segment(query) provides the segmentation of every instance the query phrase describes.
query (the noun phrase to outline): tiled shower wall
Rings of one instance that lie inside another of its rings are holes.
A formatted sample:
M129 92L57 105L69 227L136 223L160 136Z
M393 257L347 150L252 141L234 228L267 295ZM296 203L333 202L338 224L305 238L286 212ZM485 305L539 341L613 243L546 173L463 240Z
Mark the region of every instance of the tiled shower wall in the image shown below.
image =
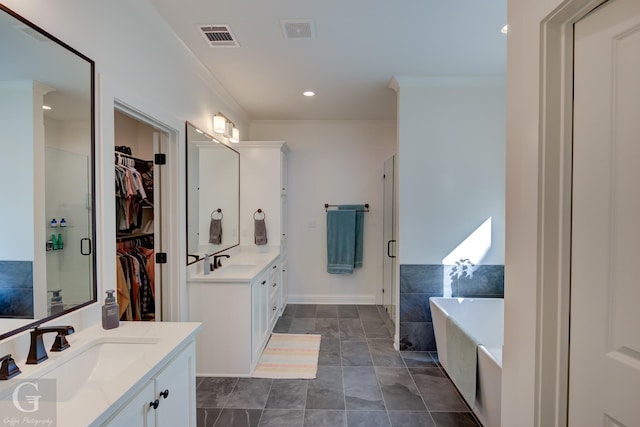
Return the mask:
M34 311L33 306L33 266L31 261L0 261L0 317L23 318L33 318Z
M436 351L436 346L429 303L429 297L436 296L470 297L481 298L493 297L504 298L504 265L481 265L469 267L470 274L464 277L458 277L452 283L451 276L452 266L447 266L435 264L421 265L406 265L400 265L400 299L399 303L400 321L400 350L407 351Z

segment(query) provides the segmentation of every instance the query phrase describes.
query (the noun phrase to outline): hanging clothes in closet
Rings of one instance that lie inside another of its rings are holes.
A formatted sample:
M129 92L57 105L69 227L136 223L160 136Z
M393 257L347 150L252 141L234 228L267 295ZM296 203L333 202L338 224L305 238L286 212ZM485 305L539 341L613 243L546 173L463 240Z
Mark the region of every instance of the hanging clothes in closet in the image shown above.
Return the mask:
M153 223L143 222L143 205L153 206L153 162L138 159L116 152L115 156L115 180L116 202L116 229L118 233L131 233L135 231L148 232L153 232Z
M155 256L152 237L144 237L118 242L117 247L116 274L117 282L118 303L120 310L120 320L134 320L151 321L155 320Z

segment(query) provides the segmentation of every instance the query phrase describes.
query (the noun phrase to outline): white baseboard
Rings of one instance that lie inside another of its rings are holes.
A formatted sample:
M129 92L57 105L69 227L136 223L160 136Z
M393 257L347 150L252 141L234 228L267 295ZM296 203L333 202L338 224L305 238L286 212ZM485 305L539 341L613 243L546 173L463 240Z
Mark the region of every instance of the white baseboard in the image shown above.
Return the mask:
M370 295L322 295L318 294L314 295L304 294L289 294L287 298L287 304L331 304L342 305L347 304L372 305L376 305L376 297L374 294Z

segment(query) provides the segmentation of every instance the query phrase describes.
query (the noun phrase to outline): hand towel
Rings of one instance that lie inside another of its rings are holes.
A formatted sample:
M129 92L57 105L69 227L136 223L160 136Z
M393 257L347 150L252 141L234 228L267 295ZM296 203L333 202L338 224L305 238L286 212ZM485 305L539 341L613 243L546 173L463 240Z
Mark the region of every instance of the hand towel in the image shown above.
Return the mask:
M363 205L339 205L338 208L340 210L355 210L356 214L355 223L355 243L354 266L356 268L362 267L363 261L363 250L364 220L366 207Z
M265 219L263 218L261 219L254 219L254 240L256 245L267 245L267 232L266 228Z
M214 244L221 244L222 238L222 219L214 219L212 218L210 223L209 236L209 243Z
M327 269L328 273L337 274L349 274L353 273L355 256L356 224L356 214L355 210L329 210L327 213Z

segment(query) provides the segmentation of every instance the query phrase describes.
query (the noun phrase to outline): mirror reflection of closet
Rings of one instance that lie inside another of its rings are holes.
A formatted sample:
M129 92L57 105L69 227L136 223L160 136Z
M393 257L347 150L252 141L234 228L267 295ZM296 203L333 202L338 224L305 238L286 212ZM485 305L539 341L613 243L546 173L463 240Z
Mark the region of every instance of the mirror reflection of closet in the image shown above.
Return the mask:
M114 150L116 202L116 255L117 300L120 307L120 320L139 321L161 321L161 285L156 263L156 257L159 246L159 228L157 211L159 212L159 193L158 165L154 164L155 154L160 152L158 131L151 126L122 112L115 110L115 145Z

